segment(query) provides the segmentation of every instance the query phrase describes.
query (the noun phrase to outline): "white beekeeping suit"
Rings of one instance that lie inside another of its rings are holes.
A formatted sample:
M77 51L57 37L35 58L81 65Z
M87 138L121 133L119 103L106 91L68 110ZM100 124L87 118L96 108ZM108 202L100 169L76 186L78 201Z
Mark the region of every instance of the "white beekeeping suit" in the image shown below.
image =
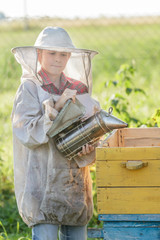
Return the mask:
M56 27L47 27L41 32L36 41L35 46L17 47L12 50L17 61L21 64L22 72L21 83L16 95L12 113L13 134L14 156L14 168L15 190L19 212L25 223L30 227L40 223L47 223L69 225L86 225L92 216L93 207L92 196L92 184L88 165L94 161L94 152L82 157L77 157L69 161L56 149L54 139L49 136L49 132L54 123L50 118L47 111L45 112L44 104L47 100L56 102L60 96L58 95L49 93L42 88L43 81L37 73L41 67L38 61L37 49L44 49L63 52L70 52L71 56L63 72L68 76L80 81L88 87L88 93L81 94L77 94L77 99L84 105L87 118L93 114L95 105L99 109L99 105L95 100L91 98L92 81L91 70L91 59L97 52L89 50L75 48L68 34L64 29Z

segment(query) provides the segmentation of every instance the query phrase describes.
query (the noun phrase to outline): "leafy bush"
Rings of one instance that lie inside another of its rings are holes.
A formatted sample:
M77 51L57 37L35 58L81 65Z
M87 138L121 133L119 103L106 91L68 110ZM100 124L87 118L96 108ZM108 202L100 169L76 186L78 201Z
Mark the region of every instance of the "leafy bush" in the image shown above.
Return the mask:
M136 70L135 63L133 60L131 64L122 64L119 69L116 73L115 75L115 79L109 82L107 88L111 87L112 85L116 88L114 92L116 92L111 96L110 101L110 103L117 115L121 117L124 121L128 123L129 126L134 126L138 127L144 123L141 120L141 116L137 117L136 118L133 112L134 112L131 108L137 109L137 105L140 104L134 101L134 106L132 103L131 105L131 100L133 103L133 99L135 99L135 95L139 94L145 96L146 98L146 94L145 91L141 88L137 88L134 83Z

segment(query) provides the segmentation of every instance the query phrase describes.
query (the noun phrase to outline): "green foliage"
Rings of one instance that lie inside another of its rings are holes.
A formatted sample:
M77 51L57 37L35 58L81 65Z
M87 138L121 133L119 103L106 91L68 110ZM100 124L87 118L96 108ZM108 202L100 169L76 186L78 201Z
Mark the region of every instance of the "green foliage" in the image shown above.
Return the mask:
M3 225L7 231L7 232L11 233L12 232L26 231L26 226L22 221L18 213L17 206L14 193L9 191L2 191L0 195L0 209L1 213L0 218L3 223Z
M88 227L101 228L102 226L102 221L101 223L98 219L97 208L96 201L97 203L97 198L96 183L96 166L94 163L90 169L92 179L93 183L92 187L93 186L92 194L93 196L94 207L93 216L88 225Z
M7 233L6 230L1 221L0 222L0 226L2 229L2 231L0 235L0 239L8 239Z
M8 173L5 161L0 158L0 220L1 222L0 227L0 231L1 235L0 236L2 236L2 232L5 237L6 237L6 232L10 232L8 233L14 232L18 234L20 230L21 231L28 231L26 226L22 221L19 215L15 198L15 195L13 189L13 171L10 172L12 173ZM7 239L9 238L5 238L3 239Z
M141 120L141 116L137 117L134 117L134 115L131 109L131 107L137 108L136 107L138 106L134 105L133 107L130 101L135 98L134 94L141 94L145 96L146 98L146 94L144 90L140 88L135 87L134 81L135 79L136 68L135 65L135 61L131 61L133 62L130 64L122 64L119 69L116 73L115 75L115 79L110 81L107 85L107 88L109 88L113 85L115 89L114 92L109 100L110 100L110 103L114 110L115 114L119 115L124 121L128 123L129 126L139 126L143 124Z
M156 109L154 114L153 114L152 118L153 122L154 120L155 126L160 127L160 108L159 108L157 109Z
M8 234L2 222L0 220L0 226L2 230L0 233L0 240L23 240L21 239L26 240L31 240L31 236L29 234L25 233L24 232L22 237L22 234L19 233L19 227L17 223L17 233L12 234Z

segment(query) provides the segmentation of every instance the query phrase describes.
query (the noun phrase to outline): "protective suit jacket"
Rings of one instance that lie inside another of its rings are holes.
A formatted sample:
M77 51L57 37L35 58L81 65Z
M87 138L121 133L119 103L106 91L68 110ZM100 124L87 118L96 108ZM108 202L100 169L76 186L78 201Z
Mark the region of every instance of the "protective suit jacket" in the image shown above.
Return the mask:
M29 227L41 223L45 223L69 225L86 225L91 218L93 210L92 193L92 183L90 174L89 165L94 161L95 155L95 151L82 157L77 157L70 160L66 159L57 149L54 142L54 138L49 137L49 132L55 121L51 121L43 106L44 101L52 98L56 102L59 96L47 92L42 89L42 83L37 75L37 57L36 48L26 48L20 47L12 50L18 62L21 64L23 72L20 85L16 94L12 114L13 136L14 166L15 193L19 212L23 220ZM91 98L89 93L77 95L77 99L84 105L87 117L93 115L95 105L100 108L98 102Z

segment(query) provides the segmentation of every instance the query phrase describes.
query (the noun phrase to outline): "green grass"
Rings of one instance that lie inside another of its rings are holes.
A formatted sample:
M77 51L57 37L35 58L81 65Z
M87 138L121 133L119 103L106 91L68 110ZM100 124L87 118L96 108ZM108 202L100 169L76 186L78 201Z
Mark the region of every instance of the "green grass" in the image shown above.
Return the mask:
M51 19L42 19L44 20L30 22L30 29L24 32L22 22L9 23L8 25L0 25L1 36L0 41L0 127L0 216L0 220L4 226L0 225L0 239L28 239L30 236L30 231L21 220L18 213L14 194L13 173L13 159L12 140L11 119L10 119L15 93L20 82L21 68L15 60L10 49L16 46L32 45L41 29L45 26L50 25L58 25L64 27L70 34L74 42L77 47L93 49L99 51L99 55L96 56L93 61L93 96L100 101L102 107L107 110L111 104L111 100L116 92L123 94L127 103L127 110L130 115L135 117L145 124L150 120L152 115L159 106L160 98L159 90L160 62L160 49L159 45L160 33L159 23L150 22L150 23L143 22L136 24L135 23L129 24L123 21L119 24L112 21L109 25L105 19L89 21L63 21ZM110 82L116 79L116 73L122 64L132 64L134 61L135 73L132 79L132 87L140 88L145 91L146 95L140 94L136 94L126 95L123 88L111 85ZM95 208L93 217L89 224L90 227L98 227L103 225L97 221L96 198L96 179L94 167L92 172L93 186L93 195ZM119 116L116 111L112 113L123 119L125 116L121 112ZM5 228L6 235L3 233Z

